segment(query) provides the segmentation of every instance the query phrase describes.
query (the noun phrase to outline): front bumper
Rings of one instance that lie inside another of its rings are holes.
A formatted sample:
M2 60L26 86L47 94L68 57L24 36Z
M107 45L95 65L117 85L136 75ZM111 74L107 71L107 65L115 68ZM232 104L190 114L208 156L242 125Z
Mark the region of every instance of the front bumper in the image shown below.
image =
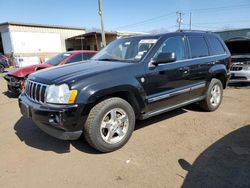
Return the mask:
M20 94L22 90L22 87L21 80L18 79L14 77L7 75L5 75L4 78L7 82L7 87L9 91Z
M22 93L19 97L19 106L22 114L25 117L31 118L39 128L48 134L59 139L66 140L74 140L78 139L81 135L83 131L83 126L87 118L83 114L84 105L77 104L73 105L64 105L62 106L58 105L50 106L43 104L38 103L31 100L27 97L25 93Z
M250 70L241 70L239 71L231 71L231 75L232 75L229 81L229 83L242 82L250 82Z

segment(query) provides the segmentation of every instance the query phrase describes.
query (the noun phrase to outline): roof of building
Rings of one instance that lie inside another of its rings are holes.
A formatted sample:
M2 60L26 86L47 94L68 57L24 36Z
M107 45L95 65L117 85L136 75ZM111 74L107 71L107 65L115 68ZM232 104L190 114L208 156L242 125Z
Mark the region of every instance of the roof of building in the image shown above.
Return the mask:
M3 22L5 23L0 23L0 26L7 25L25 26L34 27L52 28L65 29L80 30L85 30L85 28L79 27L66 26L56 25L39 24L30 23L14 22Z
M80 37L85 37L97 35L101 35L101 32L97 32L99 31L95 32L97 31L93 32L90 32L80 35L68 38L69 39L78 39L79 38L80 40ZM112 35L116 36L118 34L115 32L105 32L105 35Z

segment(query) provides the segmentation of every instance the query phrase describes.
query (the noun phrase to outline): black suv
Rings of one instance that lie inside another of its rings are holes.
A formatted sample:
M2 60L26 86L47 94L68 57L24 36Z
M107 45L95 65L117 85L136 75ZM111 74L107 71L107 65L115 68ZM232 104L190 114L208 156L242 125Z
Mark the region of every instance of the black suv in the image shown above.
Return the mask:
M229 68L231 63L230 53L222 40L215 34L204 32L182 32L166 33L165 34L136 36L115 40L91 59L84 63L78 63L66 65L40 71L29 76L26 82L26 88L19 98L19 105L23 115L32 119L40 129L57 138L67 140L78 139L83 132L88 143L101 152L110 152L122 147L129 139L134 129L136 119L145 119L192 103L199 102L202 108L209 112L217 109L221 103L224 89L230 76Z

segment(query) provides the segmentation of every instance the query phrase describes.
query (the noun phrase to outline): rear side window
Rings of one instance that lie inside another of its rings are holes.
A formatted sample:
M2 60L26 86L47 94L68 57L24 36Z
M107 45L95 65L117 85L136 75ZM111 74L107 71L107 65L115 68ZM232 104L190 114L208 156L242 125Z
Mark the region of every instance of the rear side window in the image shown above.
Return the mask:
M225 52L225 50L221 43L216 37L212 36L208 36L208 40L211 50L211 55L215 55L224 54Z
M190 36L188 37L191 53L192 58L196 58L208 56L209 54L208 47L204 38L205 37L199 36Z

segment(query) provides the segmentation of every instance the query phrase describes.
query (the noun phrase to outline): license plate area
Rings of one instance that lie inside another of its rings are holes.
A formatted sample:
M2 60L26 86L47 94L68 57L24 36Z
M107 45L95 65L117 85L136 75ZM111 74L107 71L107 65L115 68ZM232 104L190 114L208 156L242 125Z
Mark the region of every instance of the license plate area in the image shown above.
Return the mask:
M21 104L20 108L22 115L26 118L30 118L30 109L28 105L22 102L19 104Z

